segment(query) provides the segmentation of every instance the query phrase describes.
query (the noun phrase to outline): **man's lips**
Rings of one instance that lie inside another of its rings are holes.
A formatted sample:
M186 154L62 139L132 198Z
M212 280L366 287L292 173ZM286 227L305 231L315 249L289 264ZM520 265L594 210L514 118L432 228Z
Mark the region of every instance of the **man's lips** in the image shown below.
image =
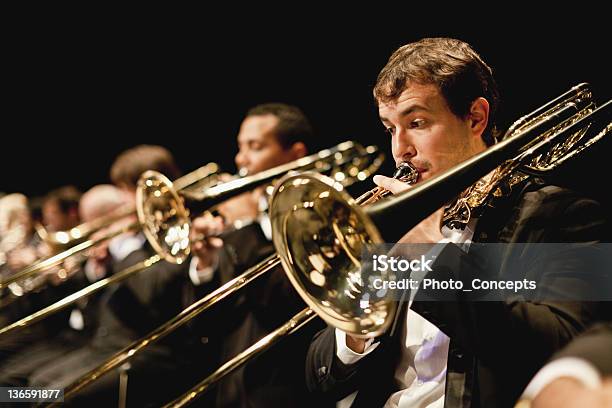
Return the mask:
M419 182L423 181L423 173L424 175L427 171L427 169L417 167L418 176L416 181Z

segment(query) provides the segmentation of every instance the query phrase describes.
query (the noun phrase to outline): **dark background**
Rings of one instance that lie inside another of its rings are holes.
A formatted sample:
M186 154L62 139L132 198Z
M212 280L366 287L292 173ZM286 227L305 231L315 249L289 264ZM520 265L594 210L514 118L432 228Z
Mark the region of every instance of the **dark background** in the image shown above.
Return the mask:
M389 153L388 139L379 123L371 92L377 74L396 47L426 36L452 36L469 42L493 68L502 93L503 103L498 121L502 129L518 118L580 82L590 82L599 101L611 98L608 27L594 21L578 19L572 23L542 20L538 22L495 22L486 26L456 23L455 27L422 23L420 27L393 19L388 26L405 26L394 30L363 24L347 29L310 20L306 28L290 23L267 25L265 29L237 24L212 30L205 24L216 17L210 15L205 22L185 24L157 20L144 24L106 22L91 28L86 20L76 28L58 24L42 30L18 29L7 35L4 123L0 191L39 195L64 184L73 184L84 190L95 184L108 181L108 170L117 153L140 143L162 144L172 151L184 172L214 160L229 172L234 172L235 138L243 115L253 105L276 100L301 106L314 125L318 135L312 151L349 139L377 145ZM570 172L568 181L602 194L601 177L595 177L609 159L610 143L606 141Z

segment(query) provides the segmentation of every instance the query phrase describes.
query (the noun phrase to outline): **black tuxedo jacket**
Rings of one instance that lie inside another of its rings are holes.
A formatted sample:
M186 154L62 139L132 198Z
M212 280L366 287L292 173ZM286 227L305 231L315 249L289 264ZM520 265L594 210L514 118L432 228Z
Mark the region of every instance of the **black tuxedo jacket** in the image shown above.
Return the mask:
M107 287L100 296L98 307L98 326L91 340L83 347L65 354L35 370L29 378L29 385L34 386L64 388L92 369L98 366L122 348L139 339L177 314L183 308L181 295L187 273L185 265L175 265L161 261L119 283ZM128 398L141 407L147 399L165 401L183 391L186 387L184 383L175 389L176 384L172 381L179 377L167 375L168 371L172 371L176 360L172 346L164 340L147 347L145 351L130 360L130 391ZM77 406L106 405L117 402L118 371L113 371L82 390L70 401ZM120 271L152 256L154 252L146 243L143 248L133 251L124 259L112 264L113 271Z
M601 304L594 302L564 302L544 299L540 302L522 301L518 298L505 301L470 302L461 291L447 293L445 301L426 301L428 293L419 291L412 308L450 337L445 394L445 407L499 407L512 406L534 373L552 354L605 312ZM601 208L597 203L562 188L531 182L484 213L479 219L468 255L452 244L447 244L435 261L432 276L449 276L462 281L465 270L472 274L479 263L488 261L479 257L478 242L522 243L559 242L583 242L589 245L602 239L606 230ZM393 392L398 391L394 378L394 372L401 354L401 330L395 330L380 338L381 344L376 350L355 364L345 366L336 356L334 328L327 328L316 335L309 349L306 365L307 385L312 392L338 400L359 389L353 407L381 407ZM593 278L584 272L590 267L573 258L572 252L551 259L538 253L537 248L521 247L525 252L518 255L510 245L494 266L502 279L531 278L538 280L555 279L557 290L568 291L585 299L595 290ZM516 268L505 270L505 262L512 258L524 263L518 275ZM403 302L395 319L405 319L407 306Z
M324 326L318 321L308 325L265 352L222 380L217 387L216 407L300 407L323 406L306 391L304 373L305 356L311 337ZM213 311L216 323L212 325L223 344L220 362L225 362L283 324L306 306L291 285L282 268L278 266L252 282ZM264 235L259 224L253 224L224 236L224 249L217 272L218 284L225 283L274 252L274 248Z
M93 339L93 345L102 349L119 349L147 334L151 331L179 313L182 309L182 287L187 275L187 265L176 265L161 261L144 270L133 275L124 281L109 287L103 296L99 310L99 326ZM119 262L115 262L112 267L114 271L120 271L152 256L154 252L146 242L144 247L129 254L126 258Z

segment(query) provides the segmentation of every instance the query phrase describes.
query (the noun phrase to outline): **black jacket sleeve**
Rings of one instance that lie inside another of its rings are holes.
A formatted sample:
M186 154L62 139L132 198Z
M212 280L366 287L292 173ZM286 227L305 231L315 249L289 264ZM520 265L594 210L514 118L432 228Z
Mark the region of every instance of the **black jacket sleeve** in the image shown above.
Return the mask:
M538 286L534 299L525 299L520 296L508 297L503 301L485 301L470 298L464 291L446 292L444 301L431 301L415 302L412 308L437 326L457 343L489 365L503 367L509 364L515 366L523 364L536 368L579 333L605 314L602 304L588 299L596 299L602 283L607 281L607 270L599 270L597 244L602 236L604 220L601 208L596 202L585 199L576 200L560 191L556 191L552 194L538 194L525 197L534 200L521 208L519 227L514 232L525 244L506 245L502 258L503 262L514 264L512 269L505 272L497 266L500 279L525 278L535 280ZM448 245L437 258L432 276L442 280L450 276L463 282L465 288L490 260L487 256L479 256L471 250L467 255L454 245ZM560 246L561 250L544 250L538 243L583 243L576 246ZM420 299L432 299L423 291Z

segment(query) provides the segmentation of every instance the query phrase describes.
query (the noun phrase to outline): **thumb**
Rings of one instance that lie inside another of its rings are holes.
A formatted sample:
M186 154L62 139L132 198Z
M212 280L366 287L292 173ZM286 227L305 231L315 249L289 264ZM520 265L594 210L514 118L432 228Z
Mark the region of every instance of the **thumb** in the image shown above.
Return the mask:
M218 237L211 237L209 238L208 239L208 243L209 247L216 249L222 248L224 243L222 239Z
M381 187L382 187L390 191L394 194L397 194L406 190L410 188L408 184L400 181L396 179L380 175L375 175L373 178L374 183Z

